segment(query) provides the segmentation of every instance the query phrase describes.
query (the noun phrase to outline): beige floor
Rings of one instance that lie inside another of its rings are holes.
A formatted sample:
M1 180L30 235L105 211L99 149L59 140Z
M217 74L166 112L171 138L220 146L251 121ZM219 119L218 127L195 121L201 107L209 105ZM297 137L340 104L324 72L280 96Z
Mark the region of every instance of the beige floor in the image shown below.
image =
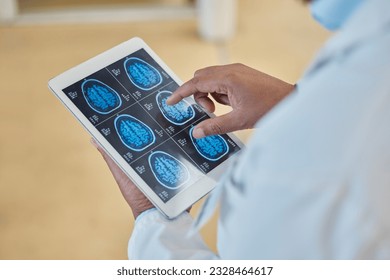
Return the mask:
M133 36L143 37L183 80L190 78L196 69L222 62L242 62L293 83L298 79L316 51L329 35L311 20L306 8L301 6L300 1L290 0L240 0L238 34L227 46L227 50L200 40L196 34L195 21L107 24L0 27L0 255L0 259L125 259L127 242L133 226L132 216L107 168L99 155L89 143L89 136L47 89L48 79L77 64ZM215 217L202 232L209 246L215 251ZM248 139L250 132L238 133L244 141ZM227 108L218 108L218 113L224 112Z

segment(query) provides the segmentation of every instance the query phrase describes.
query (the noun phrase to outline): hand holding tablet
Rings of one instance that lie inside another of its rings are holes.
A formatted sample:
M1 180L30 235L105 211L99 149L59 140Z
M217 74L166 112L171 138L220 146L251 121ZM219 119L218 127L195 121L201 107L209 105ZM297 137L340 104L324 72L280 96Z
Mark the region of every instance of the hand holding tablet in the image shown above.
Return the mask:
M153 205L148 199L137 187L131 180L112 159L109 155L107 155L103 148L99 146L93 138L91 138L91 142L94 147L99 151L106 162L113 176L116 181L123 196L126 201L130 207L133 213L134 219L138 218L138 215L147 210L153 208Z
M169 105L165 102L179 86L181 82L176 76L148 46L140 38L134 38L111 49L69 70L53 79L49 83L49 87L94 138L99 145L153 204L165 215L170 218L176 217L211 190L233 156L239 152L242 144L233 134L214 135L199 139L192 136L193 126L211 117L190 96L173 105Z

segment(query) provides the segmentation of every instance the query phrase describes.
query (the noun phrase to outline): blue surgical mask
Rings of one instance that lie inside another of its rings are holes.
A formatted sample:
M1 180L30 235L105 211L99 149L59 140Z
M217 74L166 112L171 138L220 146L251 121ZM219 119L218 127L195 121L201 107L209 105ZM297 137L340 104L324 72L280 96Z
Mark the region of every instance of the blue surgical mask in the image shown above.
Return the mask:
M336 30L340 28L347 21L350 16L354 11L364 0L314 0L310 5L311 14L322 26L329 30Z

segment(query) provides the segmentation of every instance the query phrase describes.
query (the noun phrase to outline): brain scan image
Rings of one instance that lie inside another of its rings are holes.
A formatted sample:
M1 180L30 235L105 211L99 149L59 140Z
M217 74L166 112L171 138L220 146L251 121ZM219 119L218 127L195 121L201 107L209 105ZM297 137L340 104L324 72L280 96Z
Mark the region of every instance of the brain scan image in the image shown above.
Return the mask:
M162 77L158 70L146 62L138 58L132 57L125 60L124 65L127 75L131 82L137 87L142 90L149 90L161 84L162 82Z
M129 115L123 114L125 115L120 115L115 119L114 123L116 131L120 139L125 146L134 151L141 151L145 149L154 143L156 139L152 129L141 121L134 117Z
M160 110L165 118L170 122L176 125L182 125L194 118L195 112L191 105L187 101L183 100L172 106L166 105L166 100L171 96L172 92L168 91L162 91L156 95L156 101Z
M190 178L190 174L186 166L180 161L174 157L164 152L160 151L154 151L149 157L148 161L153 174L159 183L166 188L171 189L177 189L184 185Z
M113 111L120 107L122 103L122 101L118 93L113 89L107 85L100 81L95 79L88 79L83 82L81 86L83 95L88 104L91 109L100 114L108 114Z
M191 140L197 151L202 157L211 161L216 161L220 159L225 155L228 153L229 149L228 145L225 139L219 135L213 135L198 139L194 138L192 134L194 128L191 128L189 133L190 133Z

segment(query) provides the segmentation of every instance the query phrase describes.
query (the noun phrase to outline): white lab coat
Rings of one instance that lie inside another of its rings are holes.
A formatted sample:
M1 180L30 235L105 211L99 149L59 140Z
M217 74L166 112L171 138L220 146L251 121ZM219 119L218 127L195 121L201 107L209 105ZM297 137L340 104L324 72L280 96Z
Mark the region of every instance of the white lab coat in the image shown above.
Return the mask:
M192 218L186 213L171 221L164 219L157 210L149 210L138 217L129 243L128 254L130 259L209 259L213 258L232 259L390 259L390 0L369 0L362 4L343 27L325 46L299 83L297 91L284 100L258 123L256 132L239 159L220 182L210 198L200 218L200 225L212 212L217 201L221 202L218 229L218 256L208 249L199 234L191 234Z

